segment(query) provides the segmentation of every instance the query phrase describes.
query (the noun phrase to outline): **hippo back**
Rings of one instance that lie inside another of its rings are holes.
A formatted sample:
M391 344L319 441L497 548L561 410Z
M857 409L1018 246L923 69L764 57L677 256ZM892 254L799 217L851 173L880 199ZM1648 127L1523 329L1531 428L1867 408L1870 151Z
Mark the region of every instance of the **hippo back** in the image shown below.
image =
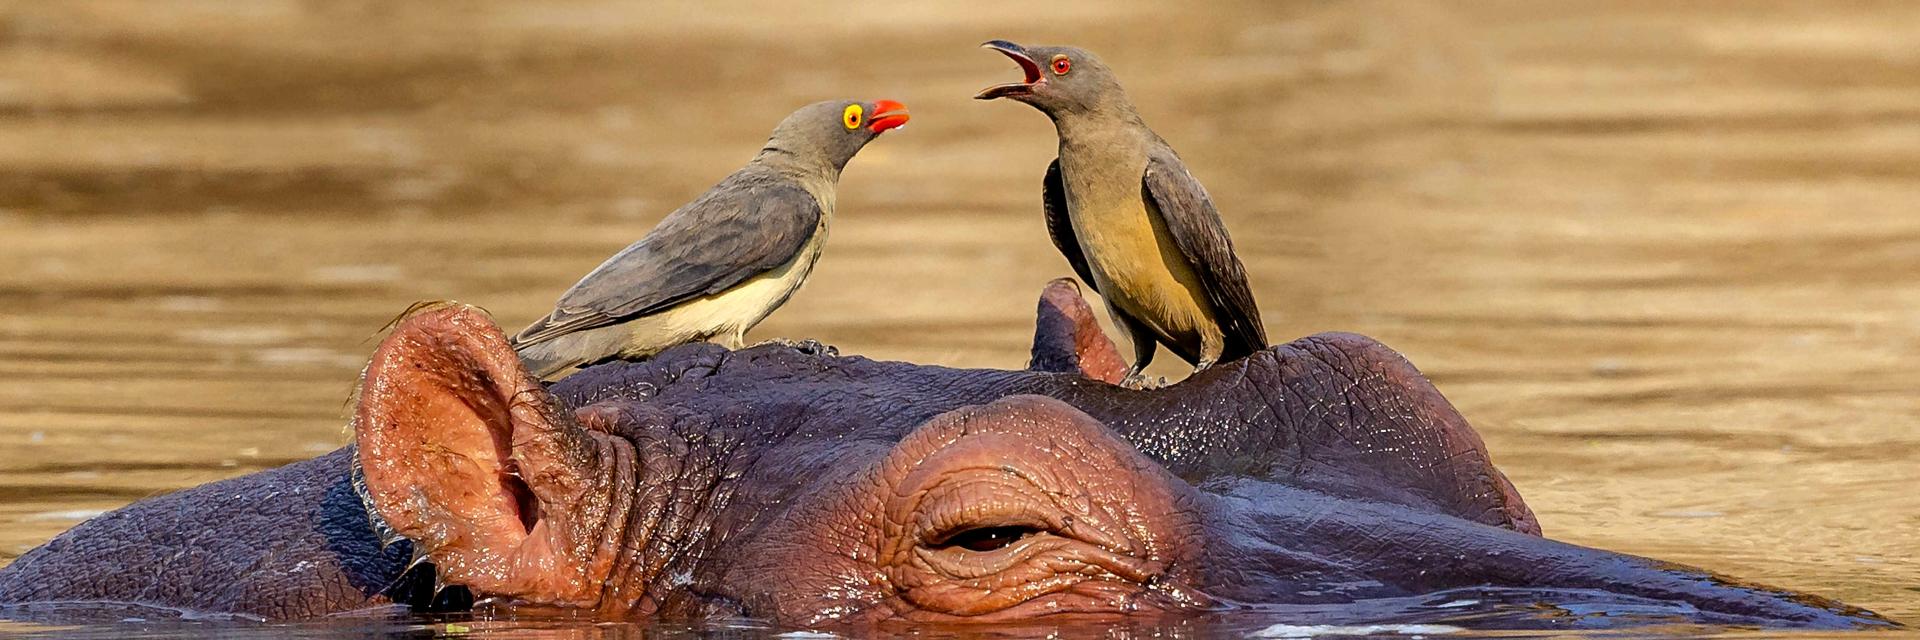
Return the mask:
M109 602L285 619L399 602L412 603L431 598L431 576L406 572L412 548L404 541L382 546L349 477L354 452L348 447L317 458L147 499L85 522L25 554L0 571L0 603Z

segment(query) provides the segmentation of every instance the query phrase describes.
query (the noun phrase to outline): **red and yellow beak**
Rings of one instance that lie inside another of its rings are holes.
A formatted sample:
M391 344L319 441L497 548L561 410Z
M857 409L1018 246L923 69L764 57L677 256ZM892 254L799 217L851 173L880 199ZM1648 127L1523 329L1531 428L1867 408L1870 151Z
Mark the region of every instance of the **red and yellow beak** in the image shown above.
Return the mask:
M905 105L899 102L890 100L879 100L874 103L874 112L870 118L868 128L876 134L905 125L910 120L910 115Z

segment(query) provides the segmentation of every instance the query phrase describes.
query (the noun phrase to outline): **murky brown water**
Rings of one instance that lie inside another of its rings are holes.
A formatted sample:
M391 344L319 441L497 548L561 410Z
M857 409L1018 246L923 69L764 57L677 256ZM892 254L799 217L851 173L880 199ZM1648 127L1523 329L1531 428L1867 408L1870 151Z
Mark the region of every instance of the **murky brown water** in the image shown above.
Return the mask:
M790 107L828 97L898 98L913 107L914 125L869 147L847 172L828 250L812 281L754 336L813 337L868 356L958 365L1021 365L1038 287L1069 270L1044 238L1036 188L1053 147L1051 126L1024 106L971 102L972 91L1016 74L1002 58L973 48L988 37L1088 45L1121 71L1142 111L1208 184L1239 244L1276 339L1335 329L1371 334L1404 351L1463 409L1555 538L1680 561L1919 619L1920 613L1920 130L1920 4L1360 3L1330 5L971 2L796 6L766 0L678 6L597 2L436 5L318 0L0 2L0 373L13 382L0 389L0 563L88 516L142 497L308 457L343 444L342 402L379 326L416 299L454 298L487 306L511 329L537 316L577 277L744 160Z

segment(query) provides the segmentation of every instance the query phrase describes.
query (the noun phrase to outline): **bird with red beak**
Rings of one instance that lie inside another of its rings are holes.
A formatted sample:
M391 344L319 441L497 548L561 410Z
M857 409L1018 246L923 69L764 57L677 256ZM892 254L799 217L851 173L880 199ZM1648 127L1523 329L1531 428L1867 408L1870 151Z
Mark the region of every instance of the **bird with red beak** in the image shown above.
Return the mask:
M607 260L562 295L552 311L510 339L531 373L545 379L558 379L583 367L615 358L642 358L683 343L716 339L729 348L743 347L745 333L785 302L805 280L819 256L835 205L836 185L845 166L864 146L886 131L906 125L910 116L905 105L891 100L863 101L839 100L803 106L780 123L756 156L744 167L667 216L646 236Z
M1022 81L991 86L976 94L978 100L1009 99L1032 105L1055 122L1059 145L1058 157L1048 168L1043 184L1043 207L1052 241L1077 272L1104 300L1113 318L1134 345L1135 359L1125 383L1143 387L1142 372L1162 344L1199 370L1257 352L1267 346L1264 328L1243 266L1235 254L1223 222L1208 195L1170 146L1146 125L1109 68L1089 51L1067 46L1026 47L999 39L982 45L1010 57L1024 73Z

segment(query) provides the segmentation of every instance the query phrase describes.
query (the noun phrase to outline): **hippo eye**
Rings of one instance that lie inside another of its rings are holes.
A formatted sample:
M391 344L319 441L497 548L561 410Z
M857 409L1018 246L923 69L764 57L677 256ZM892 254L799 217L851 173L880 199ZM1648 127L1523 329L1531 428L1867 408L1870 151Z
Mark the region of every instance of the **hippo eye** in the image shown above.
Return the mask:
M987 552L1002 549L1021 539L1042 532L1038 529L1031 526L1009 526L982 527L965 530L949 536L930 546L936 549L959 548L976 552Z
M1063 56L1056 56L1051 62L1052 71L1058 76L1065 76L1071 69L1072 63L1068 57Z
M864 119L864 115L862 106L858 104L852 104L847 106L843 112L843 124L848 129L856 129L860 127Z

